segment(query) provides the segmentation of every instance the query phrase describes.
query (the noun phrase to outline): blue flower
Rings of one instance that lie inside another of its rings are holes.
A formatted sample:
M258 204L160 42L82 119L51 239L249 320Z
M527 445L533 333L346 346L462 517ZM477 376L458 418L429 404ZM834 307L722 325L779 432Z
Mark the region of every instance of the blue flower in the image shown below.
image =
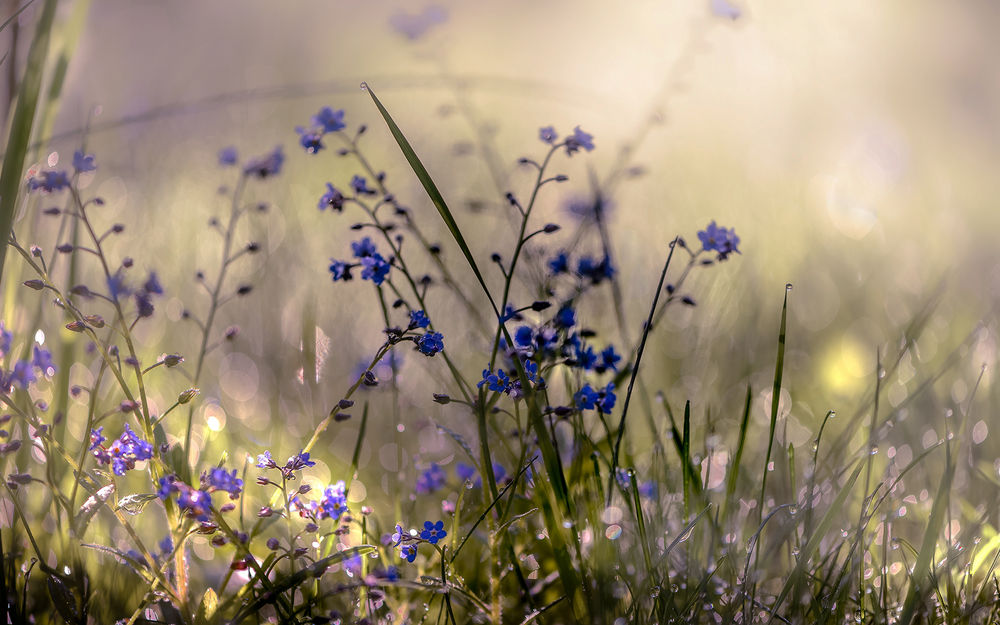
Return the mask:
M599 393L592 388L588 383L574 394L574 402L578 410L595 410L596 402L599 398Z
M355 174L352 178L350 185L356 194L375 194L376 190L372 189L367 186L367 182L365 178Z
M32 364L40 370L44 376L49 377L55 373L56 368L52 361L52 356L50 351L39 347L37 344L33 348L33 357Z
M538 373L539 367L537 363L531 360L525 360L523 365L527 379L531 382L537 385L544 384L544 380Z
M96 170L95 156L91 154L86 155L80 150L74 152L73 159L73 166L76 171L80 173L93 171Z
M476 470L474 466L459 462L455 466L455 472L457 477L463 482L470 480L475 476Z
M279 144L272 152L250 160L244 167L244 174L262 179L279 174L281 170L284 160L284 154L281 146Z
M208 487L215 490L220 490L228 492L233 499L238 498L243 488L243 480L236 478L237 472L234 468L231 473L220 467L215 467L201 476L201 482L203 487Z
M383 258L380 254L375 253L370 256L361 257L361 263L362 269L361 278L365 280L371 280L375 285L380 285L388 275L391 267L390 263Z
M364 237L362 240L351 243L352 252L356 258L362 258L372 256L377 254L377 249L369 237Z
M439 540L440 540L447 536L447 532L443 530L443 522L439 521L432 523L429 521L424 521L424 528L420 533L420 538L429 542L432 544L437 544Z
M417 349L426 356L433 356L444 349L443 340L443 334L435 332L429 332L416 339Z
M127 296L132 293L131 289L127 286L125 279L124 271L120 269L115 273L107 278L107 284L109 292L109 296L112 300L116 300L121 296Z
M518 346L529 347L533 344L533 329L529 326L519 326L515 332L514 341Z
M321 128L326 133L339 131L345 127L344 118L345 112L343 109L334 111L331 107L325 106L320 109L318 113L311 118L312 126Z
M322 142L323 133L321 131L297 126L295 130L300 136L299 143L309 154L314 154L326 147Z
M137 461L148 460L153 457L153 448L152 444L140 438L126 423L124 427L124 432L106 450L102 445L105 439L101 433L102 428L92 431L90 449L98 461L103 464L111 464L113 471L116 475L123 475L134 468Z
M580 257L578 262L577 273L582 276L590 279L594 285L600 284L603 280L613 278L615 271L611 265L609 257L605 257L599 262L588 256Z
M235 165L238 161L238 154L235 147L230 146L219 151L218 156L218 163L222 166L230 166Z
M150 272L146 282L144 283L143 288L147 293L161 295L165 292L164 291L158 280L157 274L154 272Z
M613 346L610 345L600 353L600 362L596 365L600 373L608 369L617 371L617 363L621 360L621 356L616 353Z
M698 236L702 243L704 251L717 251L719 261L726 260L731 252L739 253L738 246L740 242L740 238L736 235L734 229L729 229L717 226L714 220L707 226L706 230L698 232Z
M291 472L301 470L306 467L313 467L317 462L310 460L310 452L300 452L300 453L290 457L283 468L283 470L286 474L290 474Z
M539 129L539 137L541 141L550 145L554 143L558 136L553 126L548 126Z
M424 310L411 310L409 313L410 320L409 325L409 329L418 328L428 328L430 321Z
M570 328L577 324L576 323L575 312L573 308L567 306L560 309L553 320L556 326L562 328Z
M103 435L103 426L99 426L98 428L92 430L90 436L90 446L88 451L93 451L97 447L101 446L104 441L108 440Z
M336 211L341 212L343 209L344 197L340 191L335 188L330 182L326 183L327 191L324 195L322 195L318 203L318 207L320 210L324 210L329 207Z
M210 520L210 516L209 512L212 506L211 497L208 492L189 487L185 484L181 484L184 488L179 489L180 493L177 500L178 506L199 521L206 522Z
M494 375L488 368L483 370L482 375L482 380L477 384L477 388L483 387L481 386L486 383L489 390L497 392L505 392L510 389L511 383L509 376L499 367Z
M173 552L174 546L173 542L170 536L168 535L157 544L162 554L169 554Z
M415 560L417 553L417 549L416 545L410 544L400 546L400 557L411 563Z
M581 148L589 152L594 149L593 136L581 130L580 126L574 127L574 134L566 139L564 143L566 149L567 155L571 155Z
M352 279L350 272L350 269L354 266L337 260L331 259L331 264L329 267L329 271L331 272L333 281L340 281L338 280L348 281Z
M45 192L50 193L69 188L70 182L66 171L57 171L49 170L42 172L28 180L28 192L40 189Z
M567 273L569 271L568 260L568 256L565 252L561 252L548 261L548 265L553 274Z
M418 494L428 494L436 491L442 488L446 481L446 473L438 464L433 463L419 475L415 485L415 489Z
M319 509L318 518L331 518L335 520L339 519L341 515L348 511L346 503L345 482L339 481L334 484L329 486L325 489L323 497L319 504Z
M640 495L648 499L657 499L659 490L657 482L650 480L639 484L638 489Z

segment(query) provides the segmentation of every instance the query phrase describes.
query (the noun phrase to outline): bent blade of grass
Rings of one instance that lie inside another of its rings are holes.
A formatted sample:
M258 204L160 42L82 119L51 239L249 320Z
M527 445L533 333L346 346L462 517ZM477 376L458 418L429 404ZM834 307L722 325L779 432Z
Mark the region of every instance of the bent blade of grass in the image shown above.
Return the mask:
M848 497L858 479L865 464L859 461L854 470L819 523L815 531L801 551L795 567L783 586L770 611L769 624L777 617L777 611L792 589L805 581L806 567L832 523L835 516L841 512Z
M741 461L744 450L752 400L752 392L751 385L748 383L743 413L740 424L737 446L734 455L732 464L728 467L728 474L726 482L726 499L723 510L722 518L727 520L729 512L730 502L733 501L736 487L736 483L739 476Z
M545 423L533 394L529 392L524 397L532 427L536 434L546 470L554 491L553 495L562 506L553 508L545 502L543 509L548 530L561 579L568 594L572 596L574 612L585 608L579 593L584 589L574 567L562 533L564 525L561 516L570 514L572 507L567 487L554 446L549 438ZM436 185L405 136L369 85L362 83L362 87L367 91L409 164L461 250L489 301L508 344L514 344L505 326L503 316L485 281L458 225ZM482 422L484 416L480 410L480 440L483 451L482 468L492 490L496 487L489 455L488 435ZM515 359L516 369L523 388L531 388L520 359Z
M26 67L17 96L17 101L11 123L0 178L0 281L2 279L9 234L12 228L22 184L22 174L37 108L42 79L48 53L50 36L56 8L57 0L46 0L38 20L34 37L29 50Z

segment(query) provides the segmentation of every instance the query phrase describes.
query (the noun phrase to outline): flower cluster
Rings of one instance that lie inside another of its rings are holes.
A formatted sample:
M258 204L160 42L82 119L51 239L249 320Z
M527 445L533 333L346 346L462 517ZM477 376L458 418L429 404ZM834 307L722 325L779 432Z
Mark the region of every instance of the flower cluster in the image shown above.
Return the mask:
M0 369L0 392L8 393L15 385L27 390L28 385L37 380L36 369L45 377L50 378L56 371L50 351L35 344L32 350L33 354L31 360L16 360L8 373ZM5 329L2 322L0 322L0 357L9 353L13 337L11 333Z
M159 479L159 489L157 493L160 499L167 500L173 495L177 494L177 505L190 516L202 523L209 522L211 518L212 503L210 491L203 489L196 489L183 482L175 475L169 475Z
M315 461L310 460L310 452L301 452L290 457L283 466L279 466L273 459L270 450L265 450L263 454L258 454L256 466L261 469L276 469L280 470L284 479L294 479L294 472L299 471L306 467L310 467L316 465Z
M548 267L553 275L568 274L573 273L581 279L588 280L590 284L595 286L600 284L605 280L611 280L616 272L607 255L598 260L590 256L581 256L577 261L575 270L571 272L569 255L564 251L557 254L548 261Z
M234 468L231 473L220 467L215 467L210 470L202 474L200 478L202 489L210 492L223 491L228 492L231 499L238 499L244 486L243 480L236 477L237 472Z
M264 179L278 175L280 172L285 159L282 146L278 145L271 152L261 156L253 158L245 164L243 174L249 177L256 177L260 179ZM220 162L223 160L220 155Z
M726 260L731 253L740 253L738 247L740 239L735 233L735 229L716 226L714 219L704 231L699 231L698 236L703 246L704 251L715 251L718 255L717 259L720 261Z
M348 263L333 259L329 268L333 281L343 280L348 281L352 279L351 270L355 267L362 267L361 279L371 281L376 285L381 285L388 275L391 267L391 259L387 260L381 255L369 237L366 237L351 244L353 256L360 262Z
M323 497L318 500L303 501L297 493L291 498L290 503L298 511L300 516L314 521L318 521L328 518L339 520L342 515L348 512L346 496L346 487L344 481L339 481L324 489Z
M419 533L414 530L407 531L399 524L395 525L394 532L389 539L392 546L400 549L400 558L412 563L415 559L417 554L417 543L422 541L435 545L447 536L447 531L444 530L444 523L440 520L436 522L425 521Z
M120 476L135 468L135 463L153 458L153 448L152 444L140 438L126 423L122 434L107 447L102 444L108 440L103 435L103 425L91 431L89 450L101 464L110 464L114 473Z
M344 117L344 110L334 110L330 107L323 107L316 115L312 116L309 126L296 126L296 131L300 136L300 145L305 149L307 153L314 154L325 148L322 140L325 134L339 131L345 128Z
M570 156L581 149L589 152L594 149L593 136L583 131L580 126L576 126L572 135L566 137L560 145L564 147L568 156ZM558 134L552 126L540 128L539 137L541 141L547 144L555 146L558 138Z
M578 410L598 410L599 412L607 414L613 409L616 401L616 396L613 391L614 389L614 383L610 382L602 389L596 390L589 384L584 385L581 389L574 394L574 403Z

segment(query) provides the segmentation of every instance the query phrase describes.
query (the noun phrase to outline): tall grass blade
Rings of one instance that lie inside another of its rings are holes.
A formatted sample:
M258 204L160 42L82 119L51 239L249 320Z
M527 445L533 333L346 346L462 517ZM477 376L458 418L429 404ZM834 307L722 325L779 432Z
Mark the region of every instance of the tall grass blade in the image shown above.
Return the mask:
M778 411L783 370L785 346L786 342L786 326L788 293L792 285L787 283L785 291L780 324L774 379L772 391L769 430L768 445L762 475L760 495L758 503L758 517L762 517L766 490L766 485L774 442Z
M726 482L726 500L723 511L723 519L728 518L730 502L733 501L740 470L741 461L744 450L752 400L752 389L748 382L744 407L740 425L737 444L732 463L728 469L728 474Z
M35 34L29 50L26 67L18 92L17 102L10 126L0 178L0 281L2 281L7 246L22 186L22 174L39 98L39 94L49 48L50 37L57 1L46 0L37 22Z

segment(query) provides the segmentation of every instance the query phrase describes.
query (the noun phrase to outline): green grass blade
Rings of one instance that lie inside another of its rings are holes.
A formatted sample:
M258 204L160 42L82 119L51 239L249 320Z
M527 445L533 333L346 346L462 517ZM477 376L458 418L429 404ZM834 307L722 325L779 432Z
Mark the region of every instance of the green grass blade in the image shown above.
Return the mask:
M769 623L775 619L777 611L792 589L803 581L807 573L806 567L809 561L819 546L824 536L833 522L835 516L841 513L848 497L858 479L865 464L859 461L853 472L841 489L834 501L819 523L815 531L801 551L795 567L783 586L770 611Z
M950 447L946 446L946 467L935 498L914 567L910 585L907 592L900 619L896 622L900 625L909 625L913 619L919 603L927 594L932 587L932 575L931 566L936 548L937 537L942 525L949 502L949 493L955 472L956 464L951 458Z
M758 517L762 517L766 490L767 475L773 449L781 387L786 339L786 328L788 293L792 285L787 284L784 296L779 333L777 354L774 379L772 391L768 445L763 470L761 488L758 504Z
M22 172L34 121L49 45L50 36L56 8L57 0L46 0L38 20L34 37L29 50L26 67L18 93L17 102L11 122L0 179L0 281L2 279L8 240L23 184Z
M366 83L362 83L362 87L367 91L379 111L410 166L438 211L473 271L483 290L489 300L497 318L501 318L501 312L489 290L475 260L453 215L431 177L400 129L374 92Z
M729 473L727 477L726 494L726 502L723 511L723 519L728 518L728 514L730 502L733 501L743 453L745 445L746 438L752 401L752 389L748 382L743 414L741 420L737 444L732 463L728 469Z

